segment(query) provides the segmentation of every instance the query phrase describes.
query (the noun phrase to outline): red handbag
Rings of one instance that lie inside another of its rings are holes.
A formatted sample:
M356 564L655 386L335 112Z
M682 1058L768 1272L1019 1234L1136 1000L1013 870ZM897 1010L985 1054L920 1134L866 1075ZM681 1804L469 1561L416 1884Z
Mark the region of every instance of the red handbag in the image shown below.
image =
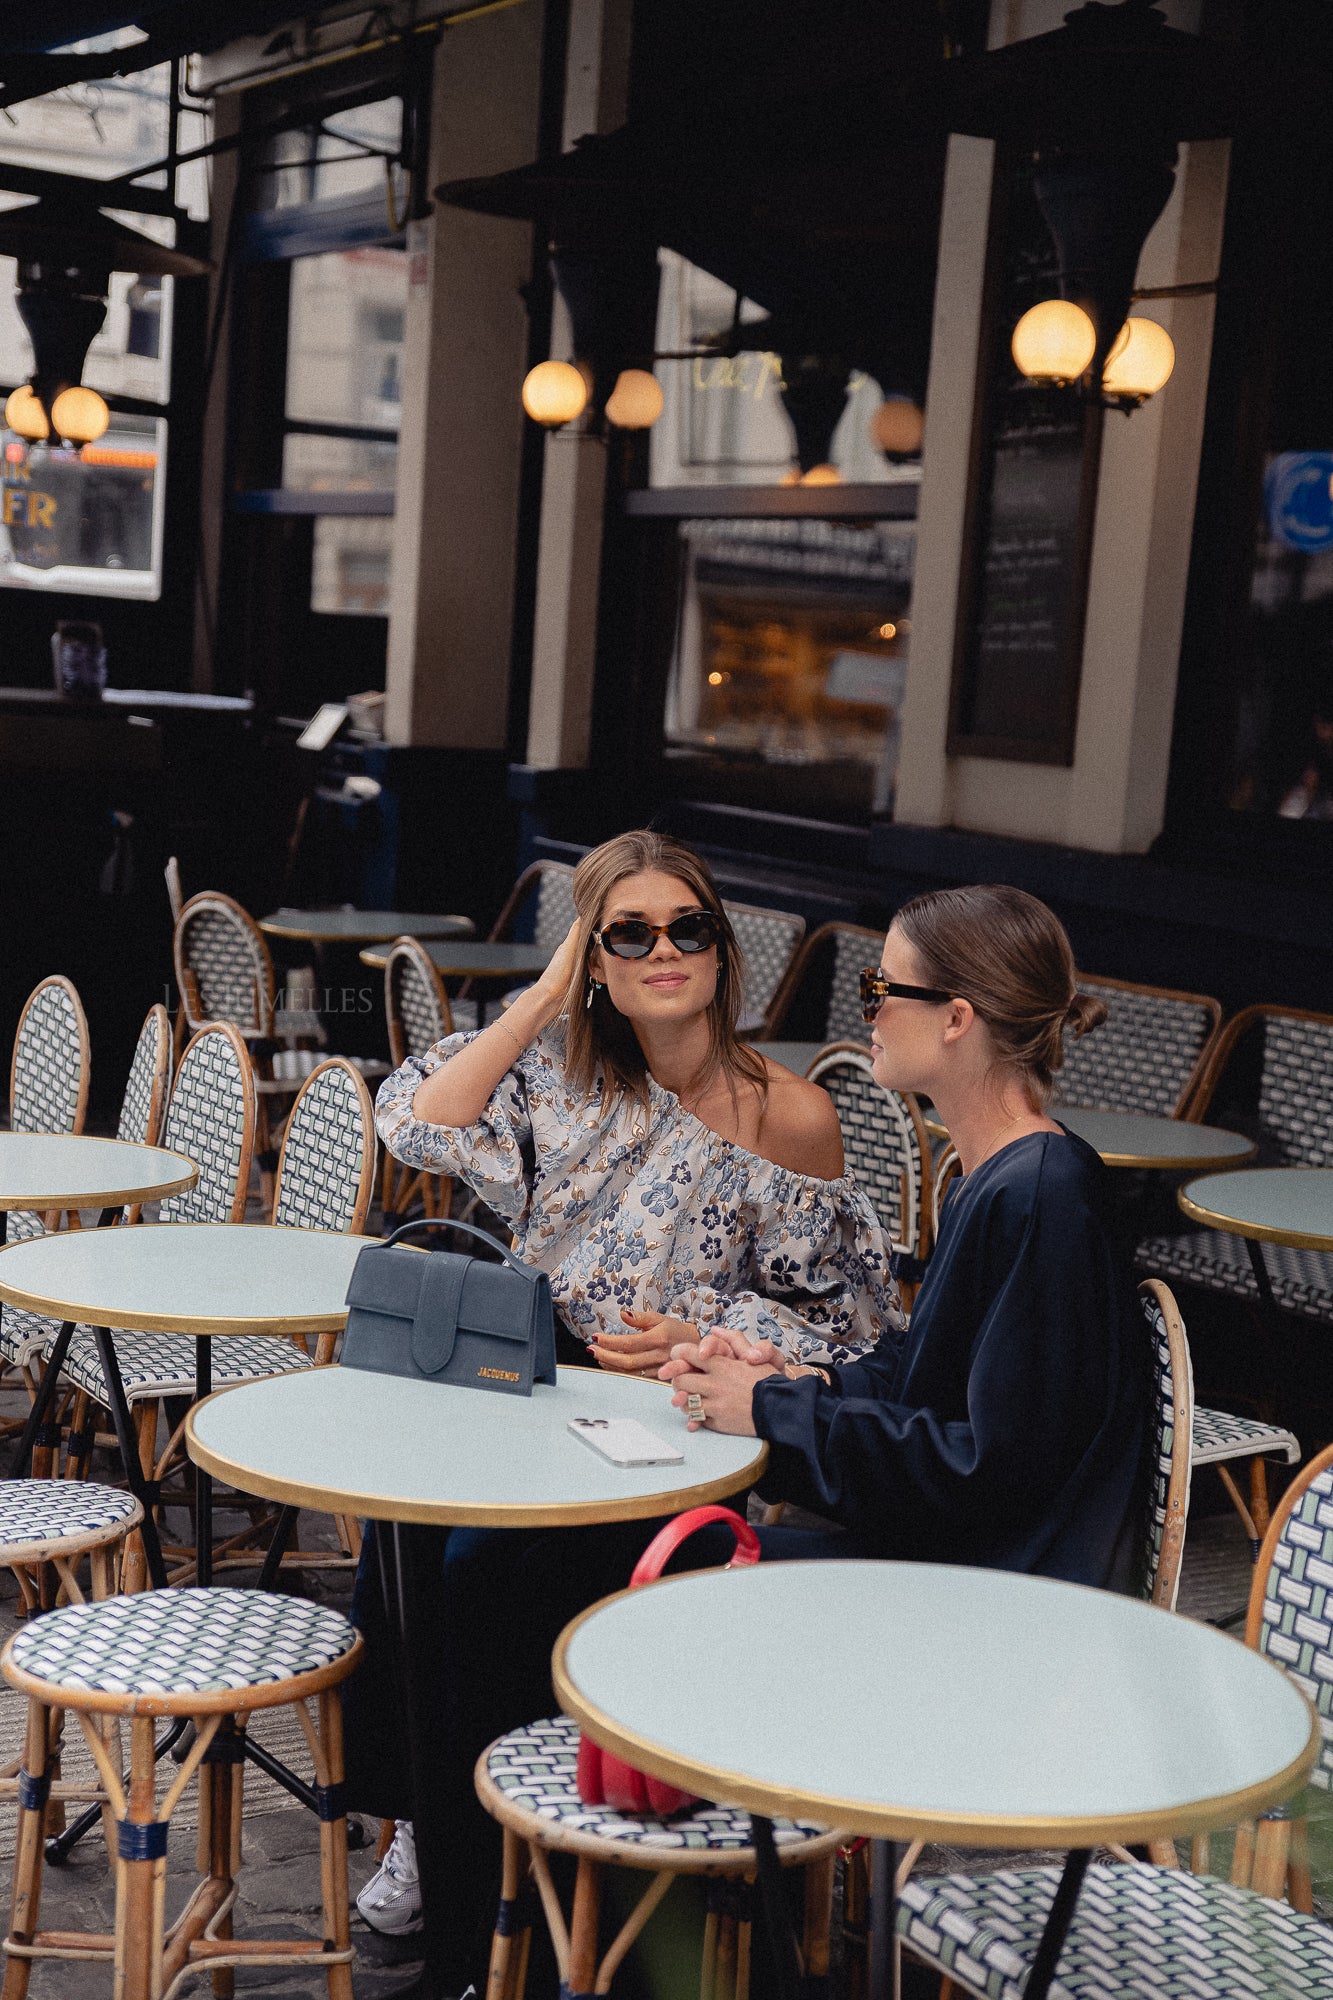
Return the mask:
M649 1813L665 1818L697 1803L696 1796L634 1768L581 1734L577 1762L577 1788L584 1805L604 1805L633 1816ZM673 1519L657 1534L640 1556L630 1579L630 1589L658 1580L673 1553L695 1530L714 1522L726 1522L734 1532L737 1546L726 1568L752 1566L760 1560L759 1536L735 1511L717 1504L695 1508Z

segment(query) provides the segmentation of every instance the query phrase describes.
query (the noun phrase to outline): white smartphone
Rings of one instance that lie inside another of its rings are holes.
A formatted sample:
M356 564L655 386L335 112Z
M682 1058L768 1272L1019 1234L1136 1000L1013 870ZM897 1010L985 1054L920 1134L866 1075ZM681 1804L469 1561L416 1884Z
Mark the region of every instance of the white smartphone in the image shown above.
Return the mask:
M623 1418L602 1419L576 1418L569 1420L568 1430L613 1464L622 1467L682 1463L685 1453L662 1440L636 1420Z

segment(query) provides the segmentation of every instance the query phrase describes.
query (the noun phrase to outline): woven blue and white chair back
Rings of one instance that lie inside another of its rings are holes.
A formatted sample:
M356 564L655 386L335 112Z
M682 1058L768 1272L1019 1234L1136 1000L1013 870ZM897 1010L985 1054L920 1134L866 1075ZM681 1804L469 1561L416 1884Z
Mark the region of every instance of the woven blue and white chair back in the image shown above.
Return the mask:
M1104 1001L1109 1013L1099 1027L1079 1038L1065 1032L1063 1066L1055 1073L1054 1102L1127 1111L1147 1115L1172 1116L1187 1108L1206 1045L1221 1019L1221 1004L1210 998L1079 975L1079 990Z
M841 1126L846 1166L870 1200L895 1249L916 1257L924 1253L924 1162L929 1159L928 1141L916 1101L907 1094L885 1089L874 1078L868 1052L860 1047L836 1045L821 1051L807 1073L810 1081L820 1084L832 1097Z
M166 1008L158 1002L149 1010L140 1032L125 1089L116 1134L117 1140L144 1145L157 1145L161 1130L171 1079L171 1028Z
M756 1020L766 1017L772 1000L805 934L805 919L794 913L724 900L724 907L734 931L744 964L743 1015Z
M160 1141L165 1149L185 1154L199 1169L195 1188L166 1198L160 1204L159 1219L164 1222L227 1223L244 1218L254 1143L257 1100L253 1067L241 1036L230 1023L217 1022L197 1033L183 1052Z
M1333 1167L1333 1020L1307 1018L1266 1009L1263 1030L1264 1039L1258 1103L1259 1128L1265 1154L1276 1154L1283 1163L1312 1167Z
M957 1149L952 1140L946 1140L934 1157L931 1170L930 1207L930 1235L932 1244L938 1239L942 1209L949 1188L961 1175L961 1162Z
M834 935L834 951L825 1027L825 1039L868 1042L871 1030L864 1021L860 996L860 974L867 966L878 965L883 944L883 933L850 926L837 926Z
M372 1102L363 1078L349 1061L333 1057L313 1071L298 1095L288 1121L279 1162L273 1221L274 1225L359 1233L368 1209L374 1180L375 1140Z
M1275 1510L1252 1584L1245 1641L1282 1666L1307 1696L1319 1718L1322 1750L1308 1782L1326 1791L1333 1790L1333 1447L1329 1446L1300 1471Z
M542 861L537 864L538 878L533 937L537 947L553 954L563 940L576 916L573 894L574 868L566 864L553 861Z
M1151 1343L1154 1393L1151 1462L1151 1487L1144 1572L1144 1595L1153 1603L1174 1610L1177 1595L1190 1498L1194 1393L1191 1358L1184 1327L1174 1296L1164 1282L1148 1280L1139 1289Z
M272 961L265 939L249 914L229 896L207 891L188 900L174 931L173 953L177 983L191 1032L213 1021L229 1021L248 1037L272 1037L274 1024L275 982Z
M61 975L40 982L25 1002L16 1033L11 1067L10 1122L13 1132L75 1134L82 1132L89 1088L89 1040L86 1018L75 986ZM44 1233L42 1216L30 1211L11 1211L7 1221L6 1241L12 1243Z
M86 1110L89 1080L89 1042L86 1018L76 989L68 979L56 975L41 982L25 1001L16 1032L11 1067L10 1124L13 1131L29 1133L75 1134L81 1131Z
M396 1069L410 1055L422 1055L454 1030L451 1008L442 979L420 941L407 935L394 941L385 962L385 1004L390 1056Z

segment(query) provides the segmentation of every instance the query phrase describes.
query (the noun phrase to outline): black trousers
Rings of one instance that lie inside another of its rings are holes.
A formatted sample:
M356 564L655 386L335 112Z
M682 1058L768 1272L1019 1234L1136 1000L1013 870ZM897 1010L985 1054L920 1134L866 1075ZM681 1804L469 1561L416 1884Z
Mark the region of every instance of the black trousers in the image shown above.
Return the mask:
M482 1991L499 1890L501 1831L476 1799L472 1772L481 1749L507 1730L556 1712L550 1672L551 1651L561 1628L584 1607L626 1585L639 1554L664 1522L653 1520L586 1527L523 1531L457 1528L443 1533L438 1592L430 1604L418 1603L420 1644L429 1649L437 1680L448 1811L449 1957L460 1990L472 1979ZM344 1688L348 1803L351 1809L382 1817L412 1817L412 1791L400 1708L396 1629L386 1609L374 1532L367 1535L351 1612L368 1645L364 1663ZM760 1530L764 1561L856 1556L864 1552L850 1534L778 1528ZM717 1566L729 1560L734 1543L730 1531L723 1524L698 1531L669 1565L673 1571Z

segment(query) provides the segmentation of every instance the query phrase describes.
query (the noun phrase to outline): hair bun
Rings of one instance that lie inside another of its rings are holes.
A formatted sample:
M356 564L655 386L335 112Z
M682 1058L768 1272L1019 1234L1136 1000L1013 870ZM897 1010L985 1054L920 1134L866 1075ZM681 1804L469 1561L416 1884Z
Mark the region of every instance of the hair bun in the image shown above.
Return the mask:
M1108 1013L1107 1005L1099 998L1087 993L1075 991L1065 1015L1065 1024L1078 1039L1097 1027L1106 1020Z

